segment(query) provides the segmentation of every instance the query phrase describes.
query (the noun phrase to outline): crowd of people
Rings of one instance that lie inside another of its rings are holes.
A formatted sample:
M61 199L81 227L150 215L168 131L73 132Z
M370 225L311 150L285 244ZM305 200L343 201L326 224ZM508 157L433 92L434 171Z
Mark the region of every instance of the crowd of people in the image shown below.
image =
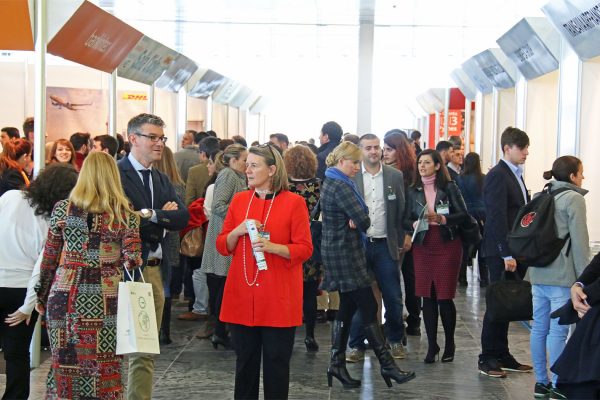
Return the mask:
M600 257L590 258L581 161L573 156L560 156L545 174L549 193L556 192L554 214L558 236L568 238L557 258L543 268L527 265L513 255L507 240L520 208L531 199L522 174L528 154L529 137L521 130L509 126L500 137L503 158L484 175L478 153L464 154L465 145L459 136L439 141L434 148L423 148L420 132L392 129L383 136L344 134L339 124L330 120L321 127L318 148L312 139L292 144L284 133L271 134L269 142L248 144L242 136L219 140L215 132L186 131L177 153L167 147L162 118L142 113L129 120L126 139L77 133L47 144L46 167L37 177L32 176L32 119L25 120L23 139L16 128L2 128L0 166L0 240L15 246L0 246L0 337L7 369L4 399L26 399L29 395L29 345L37 317L41 316L47 329L52 357L45 398L151 399L155 357L144 354L129 355L127 378L122 375L124 358L116 353L117 288L126 271L151 284L160 344L170 345L172 299L185 295L188 311L177 316L178 320L203 322L195 336L210 340L214 348L234 349L236 357L234 391L235 399L259 399L261 368L265 400L288 398L291 359L296 328L304 324L306 352L319 352L314 326L321 318L331 320L331 351L326 375L330 388L336 379L346 388L359 388L362 382L349 374L347 364L363 361L368 343L379 361L382 378L389 387L413 380L415 372L402 369L408 335L420 336L422 318L428 346L423 363L453 363L457 350L454 336L458 317L454 301L458 285L467 285L466 270L477 263L481 288L496 283L511 273L532 283L533 321L530 338L533 367L519 362L509 351L508 324L484 313L478 369L482 375L504 379L508 373L534 372L536 380L533 394L539 398L600 398L600 377L595 356L600 297ZM465 235L465 226L473 221L484 239L475 241ZM438 338L438 319L443 327L443 353ZM569 324L580 321L568 342Z

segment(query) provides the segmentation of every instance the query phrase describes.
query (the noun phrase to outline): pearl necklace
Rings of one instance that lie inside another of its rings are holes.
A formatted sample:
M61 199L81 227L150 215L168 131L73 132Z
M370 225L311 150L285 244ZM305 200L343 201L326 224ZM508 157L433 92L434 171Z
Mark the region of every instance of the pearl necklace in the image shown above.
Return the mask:
M254 278L252 282L249 281L247 274L246 249L246 235L244 235L243 240L243 263L244 277L246 282L248 286L255 286L258 276L259 270L260 269L256 268L256 272ZM275 194L274 194L268 209L263 225L263 231L267 223L275 198ZM255 195L259 193L256 189L254 194L252 194L249 202L245 217L245 220L247 220L252 201Z

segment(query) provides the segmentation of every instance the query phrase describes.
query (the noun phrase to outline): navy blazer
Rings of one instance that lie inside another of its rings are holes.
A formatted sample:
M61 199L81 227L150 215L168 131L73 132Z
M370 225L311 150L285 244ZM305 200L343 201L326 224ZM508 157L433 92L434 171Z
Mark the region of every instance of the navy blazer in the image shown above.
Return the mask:
M123 188L133 207L137 211L145 208L154 209L157 219L157 223L151 222L147 219L141 219L140 226L140 235L142 242L142 249L143 267L146 264L152 244L162 244L163 255L166 255L164 230L178 231L186 227L190 218L189 213L184 203L177 195L173 186L168 177L155 168L151 169L154 200L154 208L148 202L142 180L126 156L117 163L120 172ZM170 201L176 201L179 209L168 211L162 210L163 205ZM161 268L164 282L168 282L168 263L162 262Z
M496 166L492 168L486 176L484 182L484 200L486 219L483 241L483 252L486 257L507 257L512 256L509 249L507 241L507 236L511 229L515 220L520 207L525 204L522 191L515 175L505 161L501 160ZM526 191L527 203L530 199L524 181L523 182Z

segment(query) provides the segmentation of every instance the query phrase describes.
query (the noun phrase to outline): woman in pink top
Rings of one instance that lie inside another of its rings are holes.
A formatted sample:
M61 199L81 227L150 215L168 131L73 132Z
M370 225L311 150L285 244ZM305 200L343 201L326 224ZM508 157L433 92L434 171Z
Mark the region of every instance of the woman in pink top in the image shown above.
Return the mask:
M439 153L435 150L427 149L420 153L417 159L418 174L407 192L404 226L407 233L406 241L412 241L415 273L415 289L417 296L423 297L423 315L429 346L424 362L433 363L440 350L437 340L437 323L439 314L445 333L445 348L441 362L452 362L455 354L454 334L456 323L456 309L453 302L462 255L462 246L458 233L458 227L469 218L463 198L455 182L451 180Z

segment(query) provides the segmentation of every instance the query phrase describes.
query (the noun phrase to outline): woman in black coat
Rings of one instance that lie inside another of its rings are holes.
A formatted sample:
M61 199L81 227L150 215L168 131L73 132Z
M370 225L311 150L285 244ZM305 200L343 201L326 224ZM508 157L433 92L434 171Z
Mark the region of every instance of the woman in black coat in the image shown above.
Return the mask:
M336 377L346 388L355 388L360 386L361 382L352 378L346 368L345 354L353 315L359 308L364 322L364 332L380 362L382 376L390 388L392 379L399 383L403 383L415 377L414 372L404 372L397 367L392 356L387 347L381 328L376 320L377 306L371 287L373 279L367 270L364 242L370 223L368 209L351 178L360 170L361 150L350 142L343 142L329 154L326 161L328 166L321 192L320 204L322 215L322 245L321 250L325 273L324 290L340 292L340 308L332 327L332 347L330 363L327 373L329 386L332 386L332 378Z
M573 309L581 319L559 358L551 368L552 372L558 375L557 388L569 399L600 399L600 349L598 345L600 341L600 252L592 260L571 288L571 300ZM561 317L568 317L565 312ZM566 323L575 322L571 320ZM566 310L564 306L561 310Z
M415 274L415 283L416 295L423 298L423 315L429 346L424 362L433 363L440 349L437 343L437 327L439 314L445 333L445 348L441 362L452 362L455 354L454 334L456 323L456 309L453 302L462 255L462 244L458 234L458 227L469 218L463 198L455 182L451 180L439 153L435 150L427 149L420 153L417 159L417 172L413 185L408 189L404 222L404 227L407 233L407 241L412 239ZM416 230L416 235L411 233Z

